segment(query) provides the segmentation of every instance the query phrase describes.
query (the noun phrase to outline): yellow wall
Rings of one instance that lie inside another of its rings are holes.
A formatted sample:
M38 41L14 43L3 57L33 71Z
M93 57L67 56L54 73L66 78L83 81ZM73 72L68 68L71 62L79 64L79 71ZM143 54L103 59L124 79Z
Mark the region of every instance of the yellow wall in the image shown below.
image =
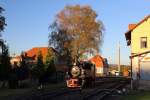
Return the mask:
M150 17L149 19L145 21L133 30L131 34L131 53L139 53L144 52L150 50ZM140 38L142 37L147 37L147 48L141 48L141 39Z

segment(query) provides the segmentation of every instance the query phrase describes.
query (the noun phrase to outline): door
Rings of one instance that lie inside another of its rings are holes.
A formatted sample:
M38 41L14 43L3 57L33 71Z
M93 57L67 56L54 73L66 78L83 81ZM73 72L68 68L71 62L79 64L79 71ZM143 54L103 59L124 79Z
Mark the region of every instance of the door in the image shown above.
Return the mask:
M150 62L148 61L144 61L146 62L140 62L140 79L143 80L150 80Z

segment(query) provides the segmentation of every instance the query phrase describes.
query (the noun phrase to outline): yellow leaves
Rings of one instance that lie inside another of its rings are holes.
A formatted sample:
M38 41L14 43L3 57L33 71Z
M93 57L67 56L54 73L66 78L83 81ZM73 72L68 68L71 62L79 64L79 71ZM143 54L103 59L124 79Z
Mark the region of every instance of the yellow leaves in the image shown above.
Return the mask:
M79 53L82 48L82 50L84 49L86 50L92 48L98 51L102 40L103 39L102 35L103 29L103 24L97 21L96 19L97 15L95 11L89 6L84 6L77 5L73 6L66 6L61 12L57 14L56 18L57 22L58 32L60 32L60 30L65 30L65 32L58 33L62 35L56 35L58 36L54 38L59 38L61 39L55 39L60 41L58 42L57 40L56 43L59 43L64 46L60 46L60 47L67 48L69 49L72 55L73 56L78 55L78 51ZM60 44L56 45L59 46L59 45ZM64 37L65 36L67 37ZM63 39L64 38L66 39Z

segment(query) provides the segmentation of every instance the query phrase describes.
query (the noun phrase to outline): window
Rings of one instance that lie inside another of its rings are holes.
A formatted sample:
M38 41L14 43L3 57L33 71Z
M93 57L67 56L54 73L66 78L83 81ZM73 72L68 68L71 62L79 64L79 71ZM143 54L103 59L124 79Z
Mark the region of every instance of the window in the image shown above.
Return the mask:
M147 37L141 37L141 48L147 48Z

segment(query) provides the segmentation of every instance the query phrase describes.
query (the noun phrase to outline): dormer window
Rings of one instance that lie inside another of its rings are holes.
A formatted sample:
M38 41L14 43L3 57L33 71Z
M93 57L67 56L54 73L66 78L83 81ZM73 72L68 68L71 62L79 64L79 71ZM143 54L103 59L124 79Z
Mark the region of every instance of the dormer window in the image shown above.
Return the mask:
M147 48L147 37L141 37L141 48Z

